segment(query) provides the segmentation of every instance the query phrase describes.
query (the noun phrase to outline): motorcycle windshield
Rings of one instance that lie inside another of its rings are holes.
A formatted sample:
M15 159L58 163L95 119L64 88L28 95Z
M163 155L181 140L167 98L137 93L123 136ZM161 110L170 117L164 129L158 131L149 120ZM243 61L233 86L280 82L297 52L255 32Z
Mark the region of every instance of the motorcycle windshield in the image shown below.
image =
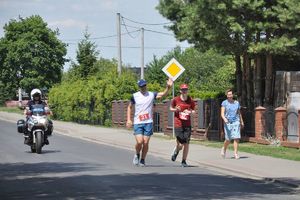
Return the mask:
M44 115L45 113L44 105L40 104L35 104L37 105L33 105L32 108L32 115L39 116L40 115Z

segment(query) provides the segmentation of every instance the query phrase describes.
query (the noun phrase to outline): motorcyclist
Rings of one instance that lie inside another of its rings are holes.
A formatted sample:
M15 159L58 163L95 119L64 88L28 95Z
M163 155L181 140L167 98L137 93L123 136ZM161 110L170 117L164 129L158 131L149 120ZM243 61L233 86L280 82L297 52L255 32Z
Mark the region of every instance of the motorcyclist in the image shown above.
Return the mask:
M30 115L32 114L33 105L39 104L43 105L45 112L45 114L50 115L52 115L52 113L46 103L42 99L42 92L38 89L33 89L30 94L31 99L27 104L24 111L24 115L26 115L26 126L25 133L24 133L27 137L25 137L25 141L24 142L25 144L29 144L30 143L32 138L28 137L28 134L29 134L27 129L28 125L27 123ZM48 130L49 130L49 134L51 134L53 129L53 123L50 119L49 121ZM46 133L44 139L45 137L44 143L47 145L49 145L48 136Z

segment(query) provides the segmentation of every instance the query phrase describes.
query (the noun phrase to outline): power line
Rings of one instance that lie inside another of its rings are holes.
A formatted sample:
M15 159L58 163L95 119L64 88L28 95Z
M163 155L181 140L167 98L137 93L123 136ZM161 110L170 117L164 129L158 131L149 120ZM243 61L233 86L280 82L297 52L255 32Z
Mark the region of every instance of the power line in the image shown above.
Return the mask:
M103 39L117 37L117 34L113 35L111 35L99 37L88 38L90 39L93 40ZM139 30L133 30L135 31L131 31L126 33L122 33L121 35L125 35L136 32L141 31ZM61 39L64 41L78 41L83 39Z
M150 32L157 33L165 35L174 36L173 34L162 32L148 29L143 29L146 31Z
M165 35L175 36L172 34L168 33L154 30L148 29L144 29L145 31L157 33ZM140 29L140 27L132 26L124 24L120 24L123 25L126 27L135 28Z
M123 23L120 25L126 26L132 28L141 29L141 27L134 26L128 25L124 23L123 25Z
M171 49L176 47L160 47L148 46L143 47L146 49ZM112 48L117 48L117 46L113 45L97 45L97 47ZM122 46L122 48L134 49L138 49L142 47L138 46ZM179 47L185 49L190 47Z
M176 47L160 47L148 46L143 47L146 49L172 49ZM117 48L117 46L113 45L97 45L97 47L102 48ZM142 47L138 46L122 46L122 48L131 49L139 49ZM77 43L66 43L69 45L77 45ZM190 47L179 47L183 49L185 49Z
M173 22L169 22L157 23L149 23L141 22L133 20L130 19L123 16L120 17L123 19L125 19L129 21L137 24L146 25L152 26L161 25L171 24Z
M132 36L128 30L124 20L125 19L121 18L123 22L122 26L123 25L124 25L126 30L128 34L131 38L135 39L139 34L135 35L137 36Z

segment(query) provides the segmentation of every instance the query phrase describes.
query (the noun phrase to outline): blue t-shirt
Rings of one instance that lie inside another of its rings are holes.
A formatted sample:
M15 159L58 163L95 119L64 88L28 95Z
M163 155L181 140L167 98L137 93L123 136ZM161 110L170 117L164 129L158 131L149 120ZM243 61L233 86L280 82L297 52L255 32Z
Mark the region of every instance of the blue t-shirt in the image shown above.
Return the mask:
M238 101L233 101L235 102L231 103L227 100L224 100L221 105L221 106L225 108L225 116L231 124L231 122L239 121L240 119L238 111L240 109L240 105Z

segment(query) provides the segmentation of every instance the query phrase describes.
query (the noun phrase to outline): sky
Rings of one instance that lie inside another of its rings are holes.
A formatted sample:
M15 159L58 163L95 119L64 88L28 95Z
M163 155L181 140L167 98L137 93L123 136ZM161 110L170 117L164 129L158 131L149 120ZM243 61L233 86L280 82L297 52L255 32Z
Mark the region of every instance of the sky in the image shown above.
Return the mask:
M117 43L117 13L121 13L122 53L122 63L136 67L140 67L141 63L141 35L140 28L144 28L144 61L145 65L153 60L153 56L161 57L176 46L181 46L183 49L189 46L186 42L177 42L173 33L164 27L171 22L159 14L155 8L158 4L159 0L63 0L0 0L0 37L4 36L3 26L12 19L16 19L20 16L24 18L34 15L40 15L52 30L60 29L58 38L63 42L68 43L66 58L76 61L76 52L78 43L83 37L86 28L90 34L91 41L96 44L101 57L109 59L117 58L118 54ZM63 70L67 71L71 63L66 63ZM148 24L160 24L158 25L146 25Z

